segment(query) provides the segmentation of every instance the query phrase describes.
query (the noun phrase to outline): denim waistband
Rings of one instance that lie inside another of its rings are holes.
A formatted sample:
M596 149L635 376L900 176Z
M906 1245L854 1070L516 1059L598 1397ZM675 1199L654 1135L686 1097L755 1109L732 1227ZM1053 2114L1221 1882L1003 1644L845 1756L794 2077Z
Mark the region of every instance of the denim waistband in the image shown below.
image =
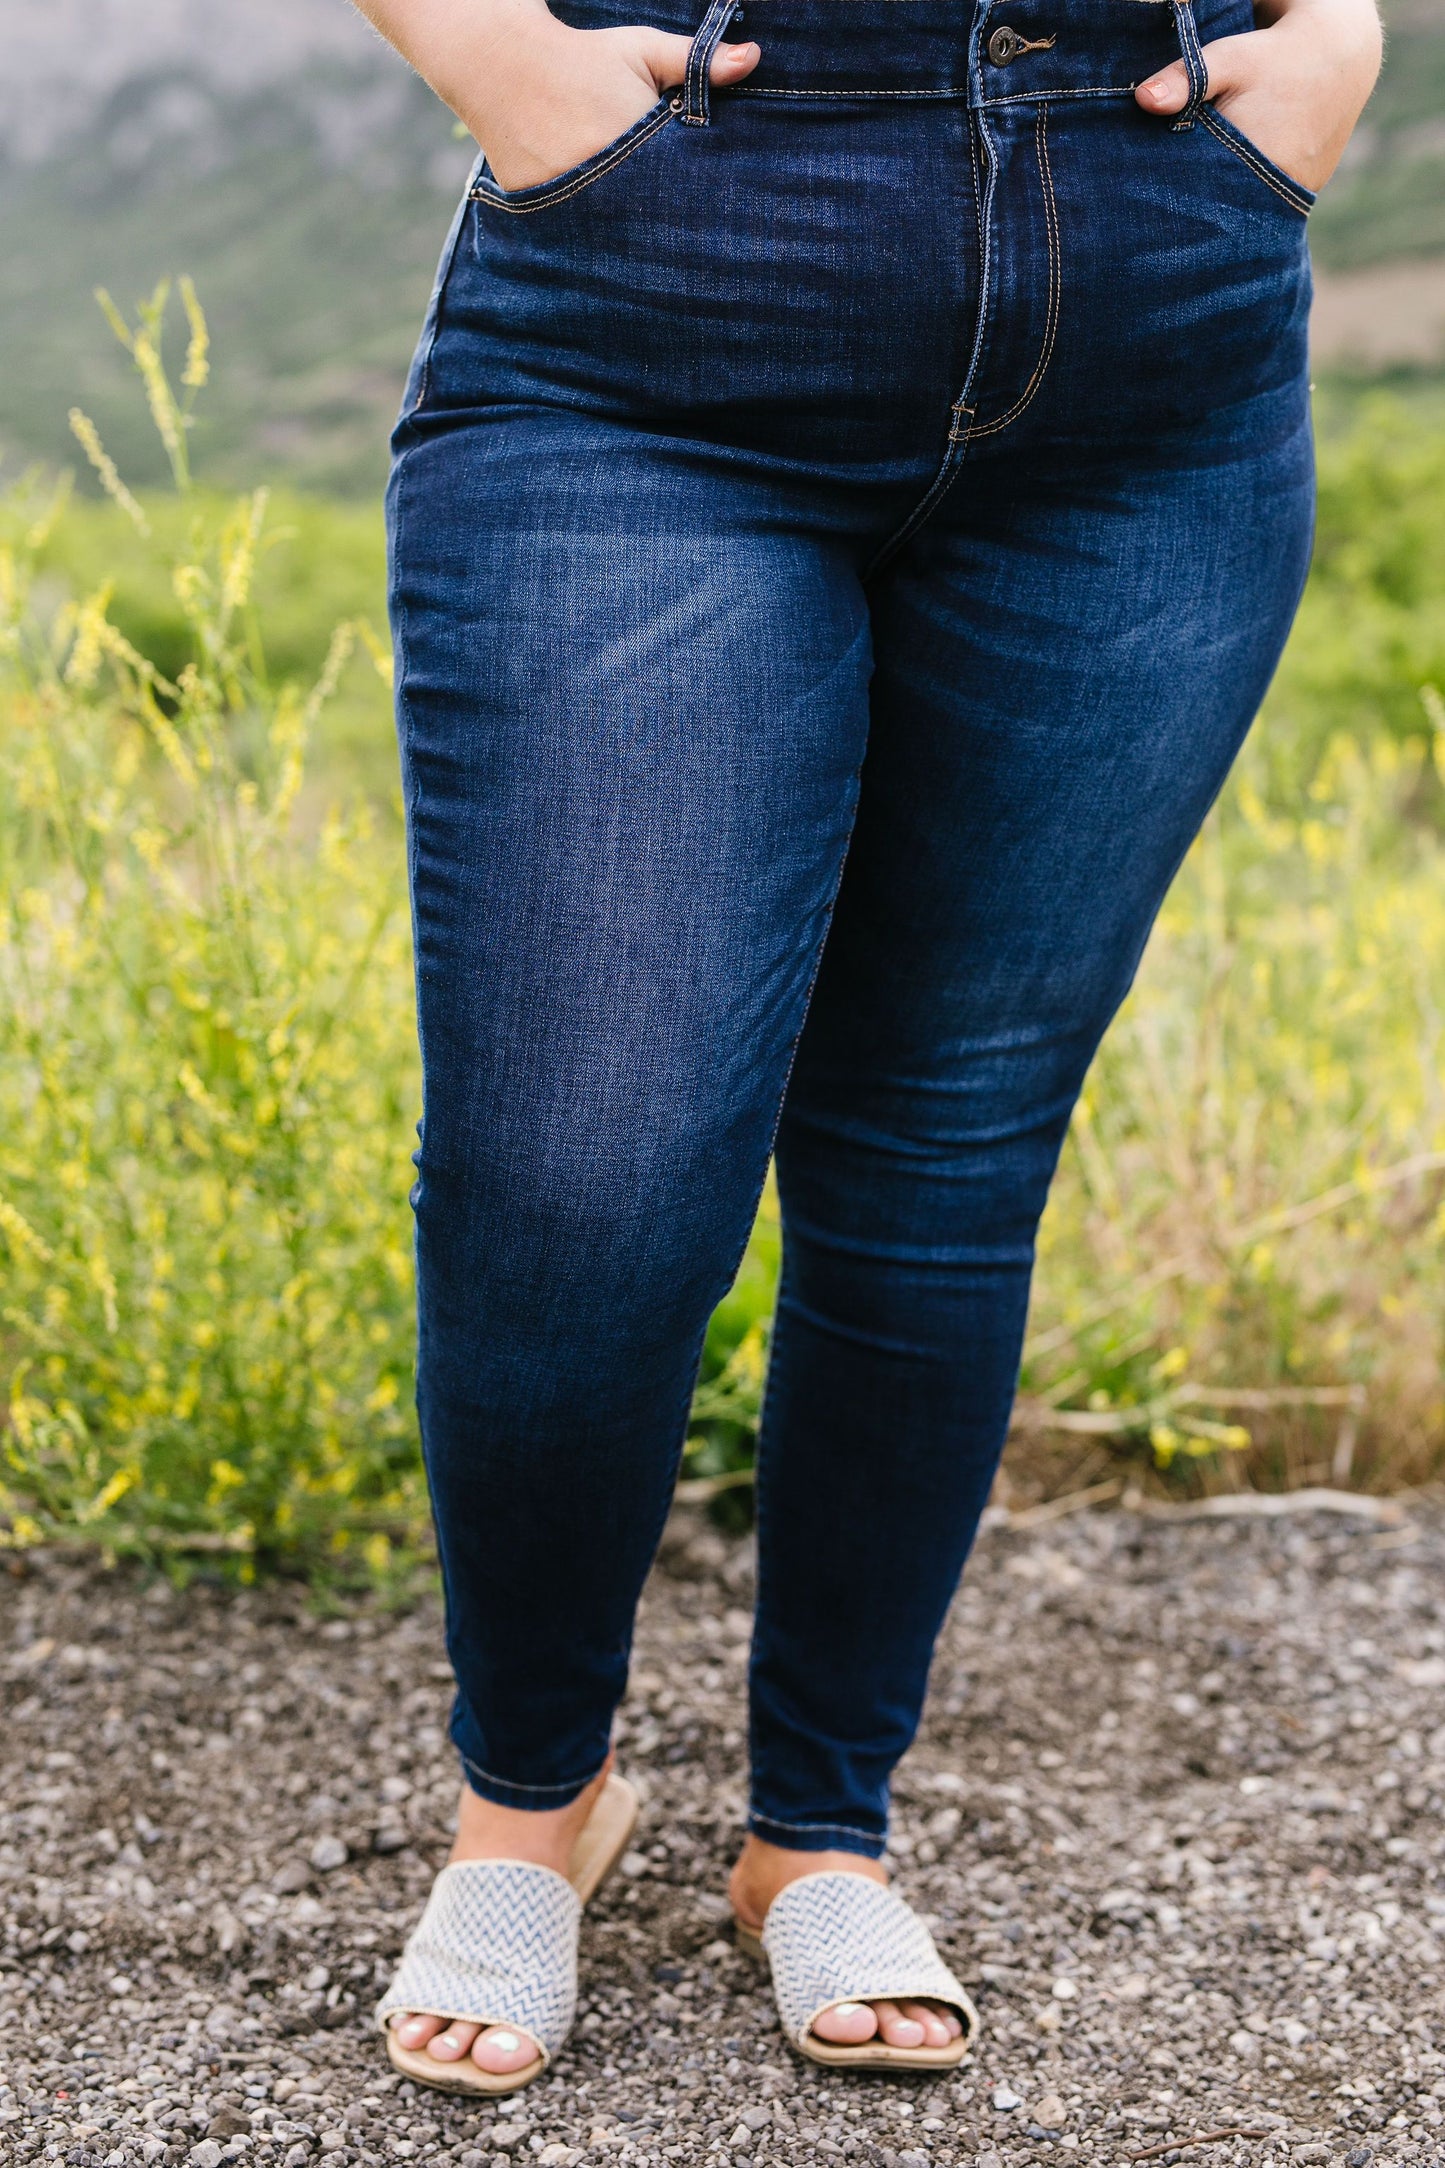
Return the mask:
M728 97L965 98L975 106L1119 95L1181 55L1175 0L740 0L727 36L758 41L763 56L754 74ZM580 29L643 22L692 36L702 21L706 0L553 0L554 13ZM1201 41L1253 28L1250 0L1197 0L1192 12Z

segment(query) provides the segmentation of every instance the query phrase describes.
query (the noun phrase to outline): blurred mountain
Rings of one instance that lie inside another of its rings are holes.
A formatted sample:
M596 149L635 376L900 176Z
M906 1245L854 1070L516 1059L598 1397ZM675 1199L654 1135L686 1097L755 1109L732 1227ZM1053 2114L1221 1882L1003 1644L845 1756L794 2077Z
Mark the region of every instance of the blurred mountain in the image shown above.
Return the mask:
M447 113L343 0L0 0L0 458L6 471L29 459L72 460L65 410L76 401L91 411L126 472L144 481L158 475L157 457L128 372L91 298L100 283L128 306L165 272L192 271L212 319L218 366L195 443L198 460L217 479L265 469L320 488L372 489L385 471L384 444L449 214L471 158ZM1445 239L1445 0L1386 0L1391 36L1385 77L1348 159L1313 218L1314 245L1328 298L1338 271L1343 313L1369 366L1433 366Z
M370 488L385 470L384 443L451 210L472 158L449 113L342 0L0 0L0 455L7 471L26 459L72 460L66 410L74 402L90 410L125 472L147 481L161 469L127 364L96 310L92 289L104 284L126 308L167 272L191 271L212 321L217 367L196 435L196 458L216 477L264 468L319 487Z

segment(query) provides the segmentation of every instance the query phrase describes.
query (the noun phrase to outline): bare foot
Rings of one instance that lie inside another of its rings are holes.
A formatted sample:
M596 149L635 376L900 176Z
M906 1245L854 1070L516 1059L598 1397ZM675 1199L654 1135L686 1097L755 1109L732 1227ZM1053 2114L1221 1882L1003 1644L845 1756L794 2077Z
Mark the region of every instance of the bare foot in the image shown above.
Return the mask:
M611 1760L580 1796L562 1809L537 1812L498 1806L463 1786L459 1806L457 1832L448 1863L489 1859L525 1860L566 1875L575 1844L610 1771ZM538 2045L527 2033L501 2026L486 2027L425 2014L395 2015L390 2022L399 2045L413 2051L423 2050L439 2063L456 2063L469 2057L480 2069L502 2076L525 2068L537 2059Z
M845 1851L809 1852L780 1848L749 1834L730 1879L730 1897L738 1919L754 1932L760 1932L769 1906L782 1889L805 1874L833 1870L858 1873L882 1885L888 1880L880 1862ZM878 2036L888 2046L902 2049L945 2046L959 2037L963 2027L956 2012L935 2002L839 2002L815 2018L812 2029L820 2039L832 2045L858 2046Z

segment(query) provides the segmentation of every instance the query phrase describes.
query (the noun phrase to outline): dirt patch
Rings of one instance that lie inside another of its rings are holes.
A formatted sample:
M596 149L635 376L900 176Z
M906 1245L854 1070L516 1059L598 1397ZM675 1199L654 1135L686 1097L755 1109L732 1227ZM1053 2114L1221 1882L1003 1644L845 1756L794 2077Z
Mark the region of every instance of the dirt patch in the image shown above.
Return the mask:
M644 1829L584 1930L582 2020L552 2073L508 2105L481 2111L393 2081L368 2016L445 1847L456 1781L443 1733L448 1692L435 1608L317 1623L287 1590L170 1592L135 1577L46 1563L0 1581L0 1677L4 1677L0 2159L294 2168L390 2162L863 2163L889 2168L1174 2156L1200 2134L1239 2126L1265 2135L1221 2140L1180 2157L1201 2163L1431 2161L1441 2158L1445 1758L1445 1521L1391 1531L1339 1520L1174 1526L1114 1513L983 1539L937 1661L927 1730L898 1783L896 1872L981 2004L985 2028L975 2061L943 2082L832 2077L796 2061L781 2039L763 1979L729 1943L722 1880L740 1828L750 1557L691 1520L677 1522L647 1597L619 1760L646 1792Z

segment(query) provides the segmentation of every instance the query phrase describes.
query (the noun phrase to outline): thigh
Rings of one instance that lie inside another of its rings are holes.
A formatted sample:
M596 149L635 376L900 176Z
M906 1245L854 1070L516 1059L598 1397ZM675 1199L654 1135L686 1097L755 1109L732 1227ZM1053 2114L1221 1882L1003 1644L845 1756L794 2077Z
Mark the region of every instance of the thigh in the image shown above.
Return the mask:
M852 853L784 1121L790 1209L803 1219L929 1252L963 1248L1023 1262L1072 1101L1100 1036L1131 981L1156 911L1254 716L1286 636L1306 567L1312 518L1312 464L1305 413L1281 430L1272 394L1267 428L1236 408L1194 430L1187 445L997 460L964 473L942 523L917 536L876 599L871 738Z
M549 1379L594 1362L580 1320L640 1351L669 1350L724 1289L748 1227L851 824L867 720L868 620L854 572L830 546L790 531L775 496L764 519L747 488L678 468L644 433L545 409L479 409L406 430L391 493L393 597L426 1098L417 1197L426 1365L433 1389L469 1388L499 1364L536 1363L536 1336L549 1337Z

